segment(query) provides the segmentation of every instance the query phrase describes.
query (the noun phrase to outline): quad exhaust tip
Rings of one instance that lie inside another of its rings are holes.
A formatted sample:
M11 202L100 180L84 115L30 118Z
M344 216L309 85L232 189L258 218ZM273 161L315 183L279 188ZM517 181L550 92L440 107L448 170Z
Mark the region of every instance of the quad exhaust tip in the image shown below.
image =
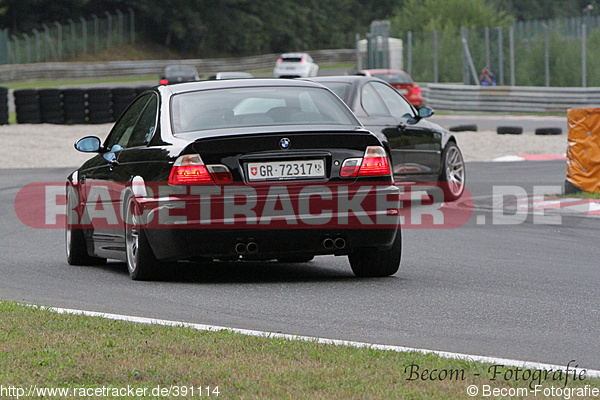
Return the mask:
M335 248L337 249L341 249L345 248L346 244L346 243L345 239L341 238L336 238L334 241Z
M339 249L337 250L342 249L346 247L346 243L345 239L339 237L334 239L330 238L325 238L322 243L323 247L328 250Z
M330 238L325 238L322 243L324 248L328 250L330 250L334 249L335 245L335 244L334 240Z
M242 255L240 254L245 254L247 250L247 247L245 243L237 243L235 247L235 251L236 253Z
M235 245L235 251L238 255L249 254L254 254L258 252L258 244L254 242L245 243L241 242L240 242Z
M246 245L246 249L249 254L253 254L258 252L258 245L254 242L250 242Z

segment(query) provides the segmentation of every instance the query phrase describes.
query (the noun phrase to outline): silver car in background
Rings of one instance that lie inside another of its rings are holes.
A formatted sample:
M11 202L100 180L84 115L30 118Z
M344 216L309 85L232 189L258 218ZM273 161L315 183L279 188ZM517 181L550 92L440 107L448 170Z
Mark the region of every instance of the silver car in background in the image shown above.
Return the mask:
M273 73L274 77L279 78L304 78L317 76L319 68L317 64L313 60L309 54L305 53L285 53L280 56L277 61Z

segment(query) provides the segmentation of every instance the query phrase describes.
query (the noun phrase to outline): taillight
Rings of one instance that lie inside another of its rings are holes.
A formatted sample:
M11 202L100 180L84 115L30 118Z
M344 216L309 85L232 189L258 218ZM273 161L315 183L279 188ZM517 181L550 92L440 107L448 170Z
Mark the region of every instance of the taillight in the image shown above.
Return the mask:
M366 150L363 158L354 158L346 159L342 165L340 172L340 177L371 176L382 176L391 174L389 160L385 151L381 146L369 146Z
M301 58L300 62L303 63L306 61L305 58L306 57L301 57Z
M180 156L173 165L169 178L169 183L175 185L197 184L220 183L229 183L233 181L231 173L225 165L210 165L206 166L200 156L196 154L190 155Z
M422 91L421 91L420 87L416 86L413 89L412 93L415 94L421 94Z
M277 59L277 63L281 63L283 61L282 57L280 57Z
M344 160L340 172L340 177L353 177L357 176L359 171L362 160L361 158L352 158Z
M161 84L159 85L167 85L169 83L168 80L163 78L164 79L160 79L159 83Z
M216 165L208 165L207 167L209 172L213 179L217 183L232 183L233 179L232 175L227 166L220 164Z

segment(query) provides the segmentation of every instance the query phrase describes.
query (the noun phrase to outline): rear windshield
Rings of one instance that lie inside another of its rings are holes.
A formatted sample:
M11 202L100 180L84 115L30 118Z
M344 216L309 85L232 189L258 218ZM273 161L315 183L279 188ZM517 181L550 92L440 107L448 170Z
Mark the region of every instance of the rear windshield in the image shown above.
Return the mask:
M283 57L282 60L284 62L300 62L302 61L302 57Z
M407 74L391 73L387 73L385 74L373 74L373 76L392 84L410 84L412 83L411 79Z
M352 87L350 83L340 82L324 82L320 81L320 83L327 87L332 91L339 97L347 104L348 104Z
M174 66L169 66L165 68L163 72L164 76L195 76L197 72L195 68L196 67L191 66L181 65L176 65Z
M309 125L314 124L360 126L360 124L346 106L330 92L324 88L306 87L260 87L258 88L236 88L198 91L179 94L173 96L172 101L171 116L174 134L203 130L261 126L284 125Z

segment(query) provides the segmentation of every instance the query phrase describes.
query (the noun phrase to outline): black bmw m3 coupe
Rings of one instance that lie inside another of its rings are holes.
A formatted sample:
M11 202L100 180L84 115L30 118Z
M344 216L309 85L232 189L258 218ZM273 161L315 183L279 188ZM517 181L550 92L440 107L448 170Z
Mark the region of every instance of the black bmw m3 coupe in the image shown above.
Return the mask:
M399 220L399 190L394 184L390 161L381 141L365 129L345 104L328 89L317 83L298 80L248 79L224 81L210 81L157 86L141 94L122 115L103 142L98 137L84 137L75 144L76 149L94 155L67 178L67 209L66 250L68 262L75 265L100 264L112 259L126 261L131 279L139 280L161 279L168 276L178 260L277 260L281 262L306 262L319 255L347 256L356 276L387 276L398 272L401 255L401 236Z

